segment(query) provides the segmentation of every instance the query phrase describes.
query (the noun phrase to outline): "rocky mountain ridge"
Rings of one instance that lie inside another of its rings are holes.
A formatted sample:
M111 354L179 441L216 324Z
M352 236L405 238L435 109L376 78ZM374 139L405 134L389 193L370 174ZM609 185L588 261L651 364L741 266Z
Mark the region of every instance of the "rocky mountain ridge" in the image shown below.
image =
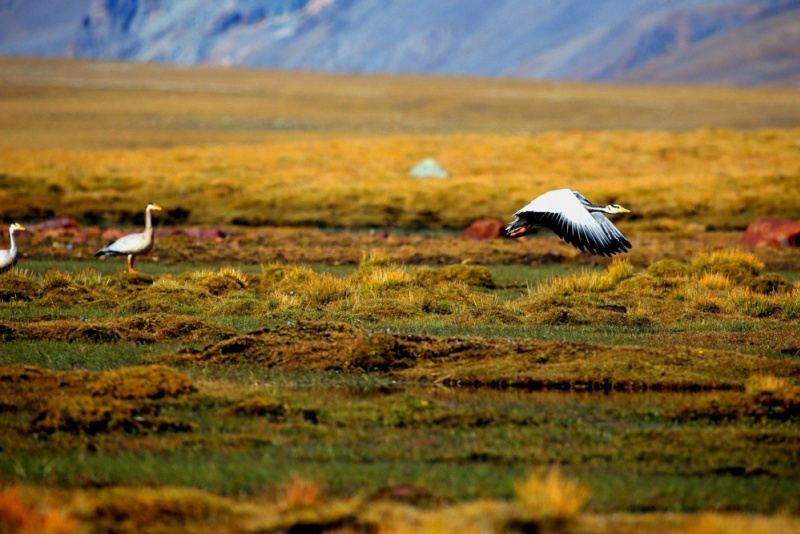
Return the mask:
M343 72L397 72L655 83L704 83L800 85L800 0L543 0L330 0L36 0L0 0L0 54L119 59L187 64L230 65Z

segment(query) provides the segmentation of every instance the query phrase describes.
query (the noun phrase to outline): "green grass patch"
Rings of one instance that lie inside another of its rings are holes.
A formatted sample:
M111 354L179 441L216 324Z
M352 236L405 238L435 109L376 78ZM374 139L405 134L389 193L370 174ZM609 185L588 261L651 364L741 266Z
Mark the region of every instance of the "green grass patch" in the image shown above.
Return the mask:
M441 502L513 497L513 484L534 466L561 464L569 477L580 480L593 491L588 509L602 514L617 511L692 511L713 508L759 513L796 510L794 498L800 479L792 451L799 436L797 426L764 423L696 421L677 422L671 415L686 399L675 395L615 395L600 398L577 394L425 389L360 392L349 389L278 390L264 385L263 393L283 404L284 416L278 419L262 413L221 417L224 406L235 404L233 400L196 404L189 398L162 410L162 416L190 423L195 431L137 435L119 431L91 437L55 435L38 443L8 447L8 437L0 457L0 477L9 482L56 484L73 488L122 484L153 486L175 485L200 488L228 496L255 495L272 491L293 477L315 480L338 497L368 496L388 487L409 485L423 490ZM12 433L25 419L4 417Z
M167 350L178 350L180 346L169 343L156 346L133 343L76 343L64 341L3 341L3 350L0 356L0 365L17 364L35 365L47 369L61 371L84 370L101 371L138 365L144 357Z

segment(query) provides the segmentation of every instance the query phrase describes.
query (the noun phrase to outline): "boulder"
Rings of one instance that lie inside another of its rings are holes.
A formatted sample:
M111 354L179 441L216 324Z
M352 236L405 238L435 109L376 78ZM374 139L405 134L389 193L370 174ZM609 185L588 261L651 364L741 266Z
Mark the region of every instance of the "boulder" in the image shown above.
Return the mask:
M462 234L462 237L477 240L491 239L500 237L502 231L505 226L504 222L500 220L477 220L467 227Z
M751 223L746 230L741 241L744 245L755 247L770 245L775 246L800 246L800 221L783 219L764 218Z
M449 173L435 160L432 158L425 158L409 171L409 176L422 179L437 178L445 178L449 177Z

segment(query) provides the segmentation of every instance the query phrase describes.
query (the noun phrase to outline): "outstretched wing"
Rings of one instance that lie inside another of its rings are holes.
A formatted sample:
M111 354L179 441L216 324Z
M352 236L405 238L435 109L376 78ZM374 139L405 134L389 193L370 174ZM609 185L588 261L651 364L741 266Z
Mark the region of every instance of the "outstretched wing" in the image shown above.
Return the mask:
M568 189L562 189L543 194L515 213L516 217L530 225L542 226L550 229L563 239L580 250L594 254L610 256L616 253L625 251L632 246L613 224L600 213L589 213L584 205L589 202L583 195L578 196Z

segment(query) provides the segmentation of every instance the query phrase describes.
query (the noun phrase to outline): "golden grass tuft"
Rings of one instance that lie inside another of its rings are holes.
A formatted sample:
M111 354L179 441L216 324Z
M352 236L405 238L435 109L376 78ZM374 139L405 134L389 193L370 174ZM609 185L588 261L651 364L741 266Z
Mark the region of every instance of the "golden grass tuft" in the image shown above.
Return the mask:
M217 296L229 293L229 292L244 289L248 286L248 282L245 276L237 269L230 267L225 267L216 272L204 270L191 272L183 277L191 283L204 289L211 294Z
M315 276L303 284L296 286L296 289L291 290L299 299L301 305L313 308L320 308L337 301L347 299L351 291L351 287L348 281L333 275L323 273Z
M283 264L278 262L274 262L269 264L262 266L261 289L264 292L270 292L276 289L285 292L293 291L296 287L314 278L316 274L311 268L304 266Z
M514 488L517 500L525 506L530 512L539 517L560 520L566 520L574 518L581 512L591 496L590 490L581 484L564 477L558 468L551 468L546 471L542 469L533 471L524 479L515 483Z
M172 398L193 392L197 390L189 377L171 368L161 365L150 365L125 368L102 373L90 389L91 393L96 396L108 396L120 399L149 399Z
M41 282L42 289L45 291L49 291L60 288L68 288L73 282L72 276L67 272L51 268L46 271L42 277Z
M557 277L541 285L536 289L536 293L554 296L568 296L579 293L607 292L617 287L619 283L633 276L634 268L627 259L614 259L604 273L588 272L561 277Z
M658 260L653 262L647 267L646 271L649 275L660 278L681 277L688 275L690 271L689 267L685 263L670 259L666 259L664 260Z
M764 269L764 263L750 253L738 250L724 250L707 253L699 253L692 257L690 266L693 272L700 274L709 272L728 276L732 281L741 282L747 279L758 275Z
M359 264L359 268L364 269L364 268L387 267L391 265L392 263L390 259L383 250L376 249L372 249L363 253L361 261Z
M413 280L412 276L406 268L389 265L377 265L373 266L363 266L351 276L351 282L354 288L354 292L367 298L379 298L393 291L410 285Z
M716 273L703 273L698 280L700 284L712 290L721 290L729 288L731 284L730 278L726 274Z

